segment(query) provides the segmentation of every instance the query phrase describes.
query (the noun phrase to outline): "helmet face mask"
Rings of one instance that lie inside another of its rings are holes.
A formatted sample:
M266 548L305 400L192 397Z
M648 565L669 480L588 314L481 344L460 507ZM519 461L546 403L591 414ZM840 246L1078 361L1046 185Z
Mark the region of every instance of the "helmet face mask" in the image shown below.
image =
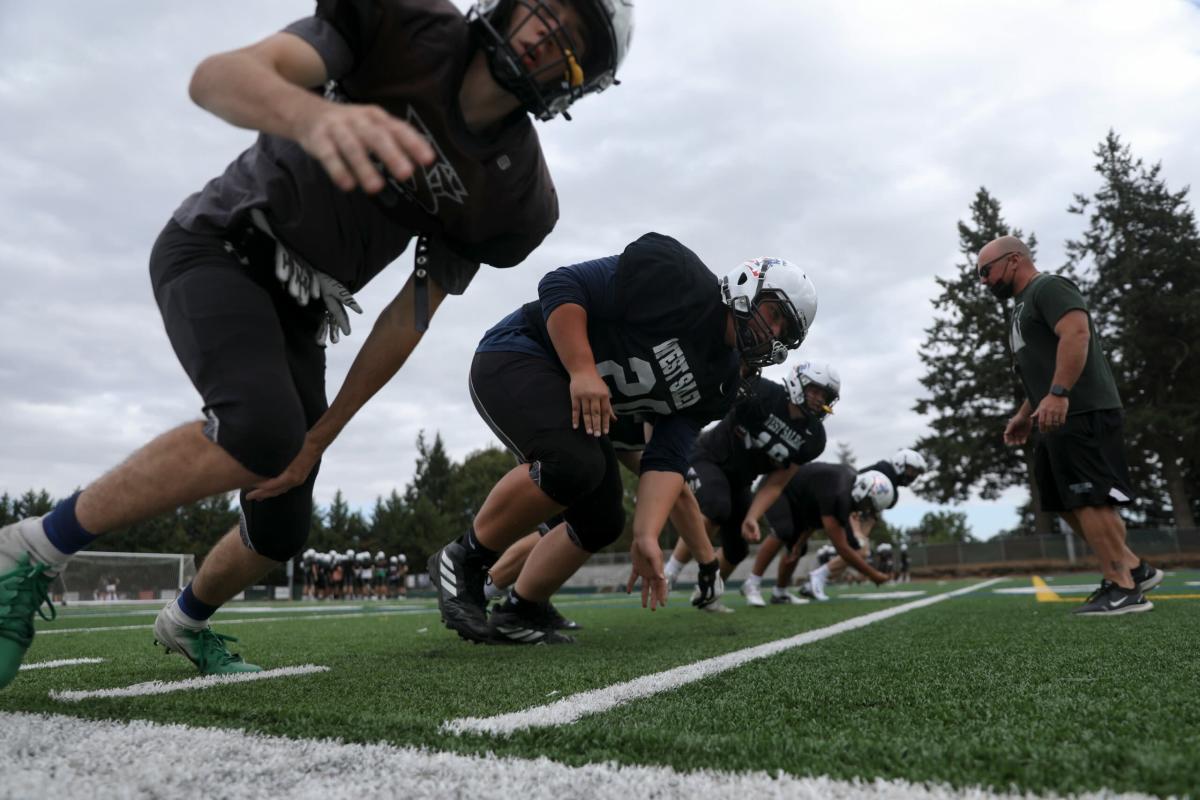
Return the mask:
M559 0L555 5L568 7L580 23L573 33L546 0L482 0L470 9L467 19L477 31L492 77L499 85L519 99L524 107L540 120L549 120L560 114L569 120L568 107L586 94L602 91L615 82L616 71L627 52L632 34L632 3L628 0ZM520 45L521 53L513 44L531 24L543 32L534 40ZM532 63L533 53L543 53Z
M832 412L832 407L839 400L841 383L839 374L829 363L807 362L798 363L785 380L790 402L821 418ZM819 411L814 411L809 404L808 388L814 386L824 390L825 394L823 405Z
M743 362L753 370L785 362L789 350L798 348L806 336L817 309L816 290L802 269L784 259L772 258L759 258L744 262L726 275L720 282L723 301L733 316L736 335L736 345ZM776 335L764 311L772 305L777 309L785 323Z

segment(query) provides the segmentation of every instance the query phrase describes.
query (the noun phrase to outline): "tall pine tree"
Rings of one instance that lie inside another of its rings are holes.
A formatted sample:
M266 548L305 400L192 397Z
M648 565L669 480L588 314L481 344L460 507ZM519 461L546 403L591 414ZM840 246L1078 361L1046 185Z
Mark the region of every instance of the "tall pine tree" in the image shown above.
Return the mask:
M1194 506L1200 480L1195 455L1200 448L1200 296L1200 233L1187 198L1188 187L1172 193L1161 174L1161 163L1146 166L1112 130L1094 151L1102 184L1091 198L1077 194L1070 212L1087 216L1089 225L1080 238L1067 243L1072 266L1083 275L1094 323L1104 342L1126 412L1126 446L1134 487L1140 495L1138 506L1148 523L1171 522L1182 528L1195 528Z

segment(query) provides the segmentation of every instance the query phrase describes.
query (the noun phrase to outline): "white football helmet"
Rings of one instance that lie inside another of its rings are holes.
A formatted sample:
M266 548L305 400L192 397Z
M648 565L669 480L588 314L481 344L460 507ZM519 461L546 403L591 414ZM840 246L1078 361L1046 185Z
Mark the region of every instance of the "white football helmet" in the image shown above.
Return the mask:
M886 542L878 544L877 551L881 553L890 553L893 548L891 544Z
M823 363L806 361L798 364L789 373L785 381L788 391L790 400L794 405L808 409L805 388L811 384L826 389L828 396L820 416L832 413L832 407L840 397L840 378L836 370L829 363Z
M733 312L739 352L744 363L754 369L783 363L789 351L798 348L805 338L817 311L817 292L812 282L800 267L783 259L773 258L759 258L744 262L729 272L720 282L722 300ZM768 334L770 327L760 307L766 300L780 303L787 324L776 339Z
M560 114L569 120L568 107L586 94L600 92L617 82L616 73L628 52L633 34L633 0L567 0L567 5L579 15L588 38L583 42L573 42L570 30L562 25L554 11L541 0L480 0L469 10L467 17L485 53L491 75L504 89L518 98L526 109L542 120L549 120ZM531 24L544 32L537 41L527 44L523 53L516 52L512 42ZM545 63L530 67L525 58L540 49L559 54ZM511 30L515 18L517 26ZM582 51L582 59L575 58Z
M392 556L388 558L389 565L395 565L399 563L399 558L396 556Z
M407 563L407 559L405 554L400 554L398 557L401 564L405 564Z
M854 508L861 513L873 516L891 507L895 499L895 491L889 478L881 472L874 470L868 470L857 475L856 479L851 491L851 497Z
M891 461L897 475L899 486L907 486L924 472L927 468L927 464L924 458L914 450L903 447L892 456Z
M376 553L375 558L376 561L382 561L386 559L385 553L381 550Z

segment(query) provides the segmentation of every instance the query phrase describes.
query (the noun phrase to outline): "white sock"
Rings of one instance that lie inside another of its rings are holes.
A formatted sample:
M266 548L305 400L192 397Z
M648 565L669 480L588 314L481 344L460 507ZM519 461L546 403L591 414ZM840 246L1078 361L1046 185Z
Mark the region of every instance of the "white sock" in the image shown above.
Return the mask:
M73 555L63 553L52 544L46 534L40 518L23 520L15 524L15 535L20 547L30 554L32 563L43 563L52 567L54 572L58 572L70 559Z
M810 574L815 575L819 573L822 578L828 578L829 574L828 564L819 567Z
M490 601L495 599L502 598L507 594L507 589L500 587L498 587L489 580L485 584L484 588L485 600Z
M668 578L676 577L681 572L685 565L683 562L678 561L672 553L665 568L665 573Z
M788 587L776 585L773 589L773 594L780 597L787 596L788 592Z
M210 626L208 620L196 620L187 615L179 606L177 599L172 601L164 608L163 612L168 618L175 625L193 630L202 630Z
M762 576L756 575L752 573L752 574L747 577L744 582L748 586L757 587L761 584Z

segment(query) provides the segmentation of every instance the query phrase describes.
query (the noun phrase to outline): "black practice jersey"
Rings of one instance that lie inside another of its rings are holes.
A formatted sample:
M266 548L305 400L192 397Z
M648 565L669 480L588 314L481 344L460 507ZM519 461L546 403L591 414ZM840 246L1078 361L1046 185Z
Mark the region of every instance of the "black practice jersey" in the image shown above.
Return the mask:
M746 482L752 481L754 477L783 468L791 464L804 464L818 457L826 447L826 435L822 421L806 411L796 418L791 417L788 391L785 387L762 377L756 377L750 381L753 397L739 403L712 429L703 433L697 443L693 458L718 464L728 474Z
M822 516L832 516L839 522L848 535L853 535L850 522L852 500L851 493L857 474L852 468L842 464L812 462L801 466L785 488L783 494L791 509L795 530L802 531L823 527Z
M193 232L217 234L246 222L250 209L262 208L278 238L315 266L356 291L399 256L415 233L431 233L468 260L504 267L520 263L554 227L558 214L557 198L532 123L525 112L515 112L492 138L483 138L467 130L457 98L467 65L476 48L464 16L447 0L319 0L316 15L288 26L286 32L304 39L319 52L332 82L325 90L330 99L378 106L410 124L431 142L437 158L431 166L417 166L415 176L371 198L360 190L345 193L334 185L321 165L290 139L264 134L219 176L185 201L173 218Z

